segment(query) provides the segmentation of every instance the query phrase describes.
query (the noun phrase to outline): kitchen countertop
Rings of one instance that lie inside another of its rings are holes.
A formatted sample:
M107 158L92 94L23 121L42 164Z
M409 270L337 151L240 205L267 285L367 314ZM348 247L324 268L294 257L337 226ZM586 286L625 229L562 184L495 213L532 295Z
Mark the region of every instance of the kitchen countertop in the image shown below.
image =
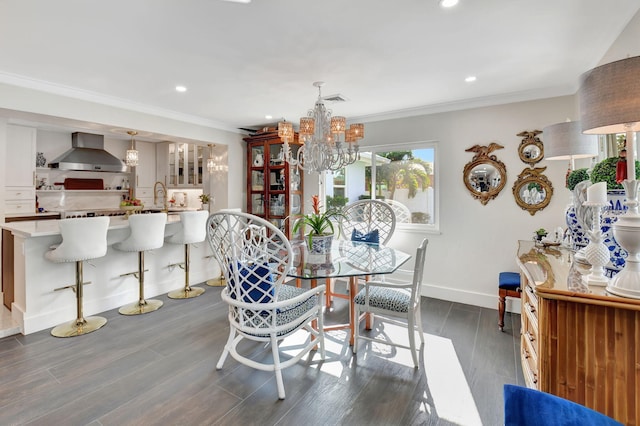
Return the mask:
M40 212L36 213L36 212L30 214L22 213L7 214L4 216L8 218L25 217L33 217L35 218L40 217L44 217L59 216L61 212L57 212L49 211L47 212Z
M60 235L60 233L57 220L53 220L39 221L36 220L32 221L15 222L0 224L2 228L10 231L15 235L21 236L27 238L29 238L56 235ZM115 216L110 218L109 230L129 228L128 220L122 216ZM169 225L180 222L180 216L177 214L169 214L167 218L167 225ZM72 219L76 220L80 219Z

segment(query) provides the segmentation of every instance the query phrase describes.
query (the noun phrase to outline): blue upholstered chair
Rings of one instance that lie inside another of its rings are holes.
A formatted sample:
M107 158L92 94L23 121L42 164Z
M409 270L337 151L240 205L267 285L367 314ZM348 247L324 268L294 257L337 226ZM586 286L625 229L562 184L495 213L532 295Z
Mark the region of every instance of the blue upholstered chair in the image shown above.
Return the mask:
M622 424L600 413L581 405L554 395L528 388L506 384L504 388L504 426L613 426Z
M520 274L513 272L500 272L499 277L499 302L498 304L499 318L498 322L499 330L503 332L504 324L506 297L510 297L521 298L521 291Z

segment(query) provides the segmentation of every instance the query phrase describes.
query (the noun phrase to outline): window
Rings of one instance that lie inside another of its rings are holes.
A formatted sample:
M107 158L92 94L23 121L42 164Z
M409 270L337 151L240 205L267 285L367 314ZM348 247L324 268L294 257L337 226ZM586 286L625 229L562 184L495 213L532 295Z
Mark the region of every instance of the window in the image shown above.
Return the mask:
M392 205L396 213L398 229L411 229L434 230L438 229L436 142L424 142L423 143L403 144L374 147L370 150L361 152L360 160L331 175L327 173L326 184L327 206L340 206L335 200L345 201L342 205L362 199L377 199L385 201Z

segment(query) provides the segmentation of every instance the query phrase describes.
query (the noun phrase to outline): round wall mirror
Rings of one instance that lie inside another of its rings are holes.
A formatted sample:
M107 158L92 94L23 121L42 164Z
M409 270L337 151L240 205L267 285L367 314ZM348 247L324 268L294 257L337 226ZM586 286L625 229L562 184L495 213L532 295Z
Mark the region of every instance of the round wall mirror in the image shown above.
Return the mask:
M463 171L463 180L465 185L472 196L480 201L484 206L490 200L495 198L505 186L506 182L506 166L494 155L490 155L491 151L504 148L500 144L493 143L488 146L483 146L477 145L465 151L477 153L473 158L465 167Z
M546 176L541 173L547 168L545 167L530 169L524 169L517 179L512 188L513 194L517 204L524 210L528 211L532 216L538 211L544 209L549 203L553 194L553 186Z
M533 165L542 160L544 156L544 149L542 141L536 136L542 132L538 130L526 131L522 132L517 135L523 137L518 149L519 156L522 161L528 164Z

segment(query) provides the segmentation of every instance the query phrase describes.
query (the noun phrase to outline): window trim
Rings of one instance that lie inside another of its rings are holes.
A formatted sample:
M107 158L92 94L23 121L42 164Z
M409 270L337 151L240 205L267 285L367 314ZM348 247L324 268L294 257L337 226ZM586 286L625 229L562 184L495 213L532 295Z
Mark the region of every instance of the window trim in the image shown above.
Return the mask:
M380 152L407 150L426 149L432 148L434 151L434 159L433 170L434 182L433 186L434 190L434 213L433 224L399 223L396 224L396 230L402 230L432 233L440 233L440 206L439 149L439 145L438 141L419 141L417 142L412 142L388 144L363 147L362 151L370 152L375 155ZM372 187L375 188L377 166L372 162ZM369 190L372 194L372 199L376 198L375 190ZM345 187L348 185L345 180Z

